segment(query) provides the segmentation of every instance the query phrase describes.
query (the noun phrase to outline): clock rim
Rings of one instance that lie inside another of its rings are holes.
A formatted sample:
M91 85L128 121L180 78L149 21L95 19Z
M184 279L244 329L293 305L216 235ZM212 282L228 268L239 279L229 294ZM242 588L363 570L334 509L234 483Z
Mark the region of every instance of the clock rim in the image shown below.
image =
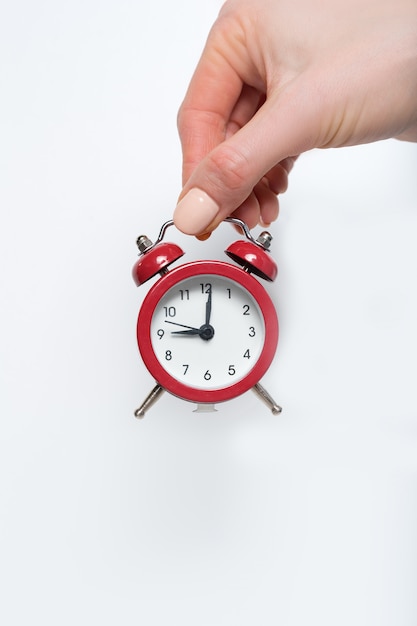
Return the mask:
M198 403L219 403L235 398L249 390L261 379L268 369L274 357L278 343L279 331L278 319L275 307L268 293L258 280L240 268L223 261L208 261L200 260L187 263L173 269L161 277L151 288L144 299L139 312L137 322L137 340L140 353L144 364L155 379L161 386L172 394L187 401ZM151 323L155 308L167 291L183 280L197 276L209 274L217 275L234 281L247 290L256 301L264 322L265 333L264 342L260 355L251 370L240 380L227 386L216 389L207 390L193 387L179 381L166 371L157 358L152 345L151 334Z

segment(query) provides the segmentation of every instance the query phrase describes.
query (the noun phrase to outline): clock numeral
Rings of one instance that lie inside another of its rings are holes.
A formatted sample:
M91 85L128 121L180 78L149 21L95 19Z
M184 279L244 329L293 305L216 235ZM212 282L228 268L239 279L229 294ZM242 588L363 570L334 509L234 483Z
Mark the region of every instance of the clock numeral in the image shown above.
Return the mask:
M201 293L205 293L207 294L211 293L212 289L212 284L210 283L200 283L201 291Z
M169 350L168 349L165 353L165 360L169 361L172 360L172 352Z
M243 310L243 315L250 315L250 306L246 304L242 306Z
M183 364L182 366L184 369L183 375L185 376L189 368L189 365L187 364Z
M233 365L229 365L228 373L231 377L232 376L236 374L235 366Z
M185 300L189 300L189 296L190 294L189 289L184 289L186 290L179 290L181 301Z
M158 335L159 339L163 339L161 338L163 337L165 333L163 329L158 329L157 333L157 337Z
M243 357L244 358L250 359L251 358L249 349L247 349L244 354Z
M210 370L207 370L204 375L204 379L208 381L209 380L213 377L211 375L209 371Z
M256 334L255 329L252 325L250 328L249 326L249 334L248 332L249 337L254 337Z
M228 293L228 299L231 299L231 289L229 288L226 289Z
M176 308L173 306L169 306L171 307L164 307L165 317L175 317L176 315Z

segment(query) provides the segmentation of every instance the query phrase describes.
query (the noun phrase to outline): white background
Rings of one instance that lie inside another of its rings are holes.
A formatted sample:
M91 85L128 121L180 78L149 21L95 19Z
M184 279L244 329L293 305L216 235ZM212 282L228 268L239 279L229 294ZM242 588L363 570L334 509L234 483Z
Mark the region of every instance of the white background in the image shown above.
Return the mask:
M345 150L315 151L300 158L281 203L281 217L272 229L280 276L269 289L279 311L281 334L276 360L262 382L284 408L281 417L272 416L251 392L209 414L193 414L193 406L166 394L141 422L132 415L154 383L139 359L135 338L136 315L147 286L136 289L129 273L136 259L135 237L144 232L154 239L163 221L170 219L180 187L181 159L175 115L220 3L216 0L168 2L75 0L2 2L0 13L0 352L0 622L6 626L35 625L248 626L253 624L291 626L414 626L417 622L417 286L417 146L391 141ZM225 224L205 244L170 231L169 236L186 249L187 258L225 258L222 251L237 235Z

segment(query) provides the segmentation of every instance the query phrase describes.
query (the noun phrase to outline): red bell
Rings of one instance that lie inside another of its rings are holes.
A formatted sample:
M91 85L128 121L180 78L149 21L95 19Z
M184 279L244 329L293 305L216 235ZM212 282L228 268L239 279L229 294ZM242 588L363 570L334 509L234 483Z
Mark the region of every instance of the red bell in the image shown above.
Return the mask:
M154 276L162 271L174 262L184 255L184 251L176 244L168 242L159 242L147 251L145 250L133 267L132 274L134 281L138 287Z
M278 272L277 266L275 262L268 252L261 247L249 241L239 240L231 244L225 251L227 255L240 265L246 268L252 273L266 280L271 281L275 280Z

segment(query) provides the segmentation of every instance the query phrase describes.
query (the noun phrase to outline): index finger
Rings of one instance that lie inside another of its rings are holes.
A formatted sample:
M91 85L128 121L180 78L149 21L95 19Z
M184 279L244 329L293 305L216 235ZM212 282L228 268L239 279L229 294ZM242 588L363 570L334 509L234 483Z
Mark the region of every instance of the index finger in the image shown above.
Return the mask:
M208 39L206 46L192 78L185 97L178 114L178 127L183 153L183 184L187 181L192 172L201 160L215 147L225 139L227 126L229 119L242 91L244 83L229 59L228 50L229 45L227 41L220 41L213 36Z

